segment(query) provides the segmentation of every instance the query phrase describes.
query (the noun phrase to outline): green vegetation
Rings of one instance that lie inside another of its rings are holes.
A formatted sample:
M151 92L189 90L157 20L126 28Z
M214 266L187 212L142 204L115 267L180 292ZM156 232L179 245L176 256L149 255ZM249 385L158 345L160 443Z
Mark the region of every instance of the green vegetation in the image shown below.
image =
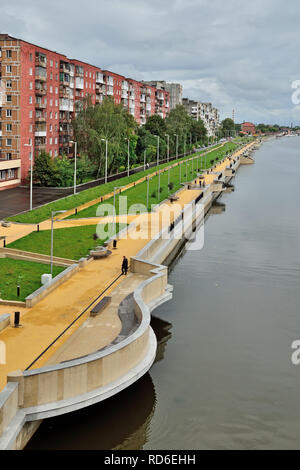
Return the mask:
M8 258L0 259L0 297L4 300L15 300L24 301L26 297L41 287L41 275L49 271L48 265L32 262L15 260ZM53 266L53 275L56 276L66 268ZM20 285L20 297L17 296L17 285Z
M7 220L20 223L37 224L43 221L51 218L51 212L54 211L75 209L76 207L105 195L106 194L112 192L115 186L124 186L154 172L154 168L137 173L128 177L124 177L115 181L100 185L96 187L88 189L76 195L69 196L45 205L39 208L34 209L25 213L7 218ZM231 143L224 145L223 150L229 150L233 148ZM169 165L166 163L159 166L162 169ZM205 151L199 153L200 156Z
M90 250L99 245L101 245L109 238L107 237L102 240L94 240L93 236L96 232L97 225L92 225L90 226L55 229L54 234L54 256L75 260L77 260L88 255ZM9 248L18 249L26 251L48 255L50 255L51 237L51 230L34 232L8 245ZM116 228L117 233L125 227L125 224L118 225L117 223ZM105 232L108 230L108 223L103 227ZM47 272L47 268L44 267L44 272Z
M170 183L172 187L172 192L168 187L169 176L167 170L160 173L160 192L158 186L159 177L154 175L149 182L149 203L148 210L151 210L151 205L155 205L164 200L171 194L181 188L181 183L193 180L197 176L197 172L201 169L206 169L211 167L215 163L225 157L227 151L236 149L236 144L230 143L220 150L216 150L210 153L205 157L201 156L193 161L185 162L170 170ZM116 191L116 214L132 213L132 210L129 210L132 205L142 204L147 207L147 182L143 182L138 185L123 192L121 196L127 196L127 211L125 207L119 208L119 201L120 193ZM95 217L97 214L97 209L102 205L98 203L81 211L77 215L73 215L69 218L84 218ZM113 197L103 202L103 204L114 204L114 199ZM136 206L133 211L136 212L137 208Z
M35 159L33 171L33 177L35 182L39 182L42 186L65 187L72 186L74 182L74 161L66 157L58 157L52 158L49 154L43 151ZM80 184L91 179L94 172L94 166L85 156L77 157L77 168L76 172L77 178L77 183Z

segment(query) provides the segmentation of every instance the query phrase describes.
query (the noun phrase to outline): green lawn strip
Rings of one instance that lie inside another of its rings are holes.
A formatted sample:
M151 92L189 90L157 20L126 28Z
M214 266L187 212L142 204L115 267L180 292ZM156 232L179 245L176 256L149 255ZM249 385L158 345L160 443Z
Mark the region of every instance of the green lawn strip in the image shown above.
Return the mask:
M2 258L0 261L0 298L4 300L24 301L26 297L41 287L41 276L45 273L49 273L49 266L47 265L34 262L24 261L7 258ZM57 275L66 269L65 267L61 267L53 266L53 276ZM20 297L17 296L17 285L20 285Z
M77 260L88 255L90 250L99 245L101 245L110 237L106 236L103 240L94 240L93 236L96 232L97 225L93 225L89 226L54 229L54 235L53 252L54 256L73 260ZM8 248L17 249L41 254L50 255L51 247L51 230L45 230L47 231L34 232L8 245ZM117 233L124 228L127 224L116 224ZM108 224L102 224L103 231L107 232L108 228Z
M197 176L197 159L198 161L198 170L210 168L212 166L212 162L219 156L219 160L225 157L217 151L214 151L206 156L206 162L204 156L194 159L193 163L190 161L181 165L181 182L180 181L180 169L179 165L170 170L170 182L174 183L171 192L168 188L168 170L160 174L160 192L158 198L158 176L154 176L149 182L149 204L148 209L150 212L152 204L153 206L164 200L177 191L182 187L181 183L191 181ZM121 196L127 196L127 210L123 206L119 210L119 193L117 194L115 199L116 205L116 214L131 214L137 209L131 210L130 209L133 205L142 204L146 207L147 205L147 182L143 182L133 188L131 188L121 193ZM70 219L79 218L87 218L99 216L97 212L98 207L108 204L113 205L114 201L113 196L102 203L98 203L83 210L69 217ZM231 144L232 149L236 148L236 145ZM106 215L107 214L101 214L101 216Z
M154 168L149 169L117 180L106 184L102 184L96 187L85 190L76 195L69 196L42 206L42 207L34 209L25 213L9 217L5 220L21 223L36 224L49 219L52 211L67 210L73 209L93 200L112 192L115 186L124 186L138 180L147 175L153 173ZM228 143L221 149L230 149L233 144ZM169 163L165 163L159 166L162 169L169 165ZM180 160L186 159L188 157L182 157ZM200 154L205 153L205 150L199 153Z

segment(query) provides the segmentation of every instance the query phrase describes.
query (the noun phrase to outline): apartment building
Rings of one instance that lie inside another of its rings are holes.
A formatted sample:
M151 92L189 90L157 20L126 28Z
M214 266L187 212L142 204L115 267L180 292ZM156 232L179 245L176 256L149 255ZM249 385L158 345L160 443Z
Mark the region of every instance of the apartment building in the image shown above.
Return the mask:
M174 109L178 105L182 105L182 98L183 88L181 84L177 83L168 83L163 80L159 80L161 81L147 81L143 82L154 87L159 90L163 90L169 92L170 96L170 110Z
M156 88L75 59L70 59L64 55L4 34L0 34L0 190L14 187L27 178L32 159L43 149L52 156L65 155L73 156L73 137L72 122L78 102L90 95L93 105L102 104L104 96L111 96L118 105L122 104L134 117L138 124L144 124L149 116L158 113L165 119L169 111L170 95L166 90L159 94Z
M193 119L197 120L202 120L207 131L208 137L215 136L220 124L219 125L220 117L219 110L213 107L211 103L204 103L191 100L187 98L183 98L183 103L188 113Z

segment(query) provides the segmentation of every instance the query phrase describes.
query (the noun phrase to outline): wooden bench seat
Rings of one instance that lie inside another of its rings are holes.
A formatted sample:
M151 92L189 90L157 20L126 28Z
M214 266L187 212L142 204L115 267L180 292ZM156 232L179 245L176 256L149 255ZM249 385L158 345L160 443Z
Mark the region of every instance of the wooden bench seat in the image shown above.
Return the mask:
M100 302L95 305L95 306L91 311L91 316L94 317L101 313L104 309L105 308L111 303L111 297L104 297Z

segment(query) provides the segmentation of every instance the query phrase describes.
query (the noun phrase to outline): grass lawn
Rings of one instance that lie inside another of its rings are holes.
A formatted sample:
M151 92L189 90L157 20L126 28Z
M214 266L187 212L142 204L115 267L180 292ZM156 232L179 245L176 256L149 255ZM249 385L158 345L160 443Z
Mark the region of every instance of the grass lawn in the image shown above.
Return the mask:
M158 196L158 176L153 177L149 183L149 203L148 210L151 211L151 205L155 205L162 201L182 187L181 182L185 182L193 180L197 175L200 169L206 169L212 167L212 161L217 158L220 160L224 158L226 150L221 152L217 150L212 152L206 156L206 161L204 156L200 156L192 162L183 163L180 168L178 165L170 170L170 182L174 183L171 192L168 188L168 170L160 174L160 192ZM127 209L129 214L133 212L130 209L131 205L140 204L147 206L147 182L143 182L136 186L125 191L120 195L127 196ZM84 218L95 217L97 214L97 208L102 205L99 203L89 207L67 218ZM122 214L127 212L123 208L119 209L119 193L116 197L116 214ZM101 204L114 204L114 198L112 197ZM229 148L233 149L237 146L231 143ZM181 179L180 176L180 170L181 172Z
M89 250L93 249L95 246L102 245L109 237L102 240L94 241L93 236L96 232L96 225L89 226L64 228L54 230L54 246L53 251L54 256L73 260L77 260L89 254ZM45 230L47 231L34 232L8 245L8 248L19 249L25 251L50 255L51 237L51 230ZM124 228L127 224L117 224L116 229L118 232ZM108 223L102 227L107 231Z
M41 275L50 271L50 266L43 264L32 262L23 261L6 258L2 258L0 261L0 298L4 300L15 300L24 301L26 297L41 287ZM67 268L64 267L59 267L53 266L53 275L55 276ZM17 285L20 285L20 298L17 297Z
M133 182L149 174L153 173L154 169L152 168L146 171L142 171L129 177L125 177L115 181L100 185L96 187L85 190L74 196L69 196L60 200L49 203L41 207L25 213L7 218L7 220L21 223L36 224L50 218L52 211L63 210L69 210L77 207L83 204L113 191L115 186L123 186L131 182ZM237 145L233 143L227 143L221 150L217 150L220 155L224 156L226 150L234 149ZM167 163L160 165L161 169L169 165ZM204 153L204 152L204 151L198 154ZM186 158L185 156L181 160Z

